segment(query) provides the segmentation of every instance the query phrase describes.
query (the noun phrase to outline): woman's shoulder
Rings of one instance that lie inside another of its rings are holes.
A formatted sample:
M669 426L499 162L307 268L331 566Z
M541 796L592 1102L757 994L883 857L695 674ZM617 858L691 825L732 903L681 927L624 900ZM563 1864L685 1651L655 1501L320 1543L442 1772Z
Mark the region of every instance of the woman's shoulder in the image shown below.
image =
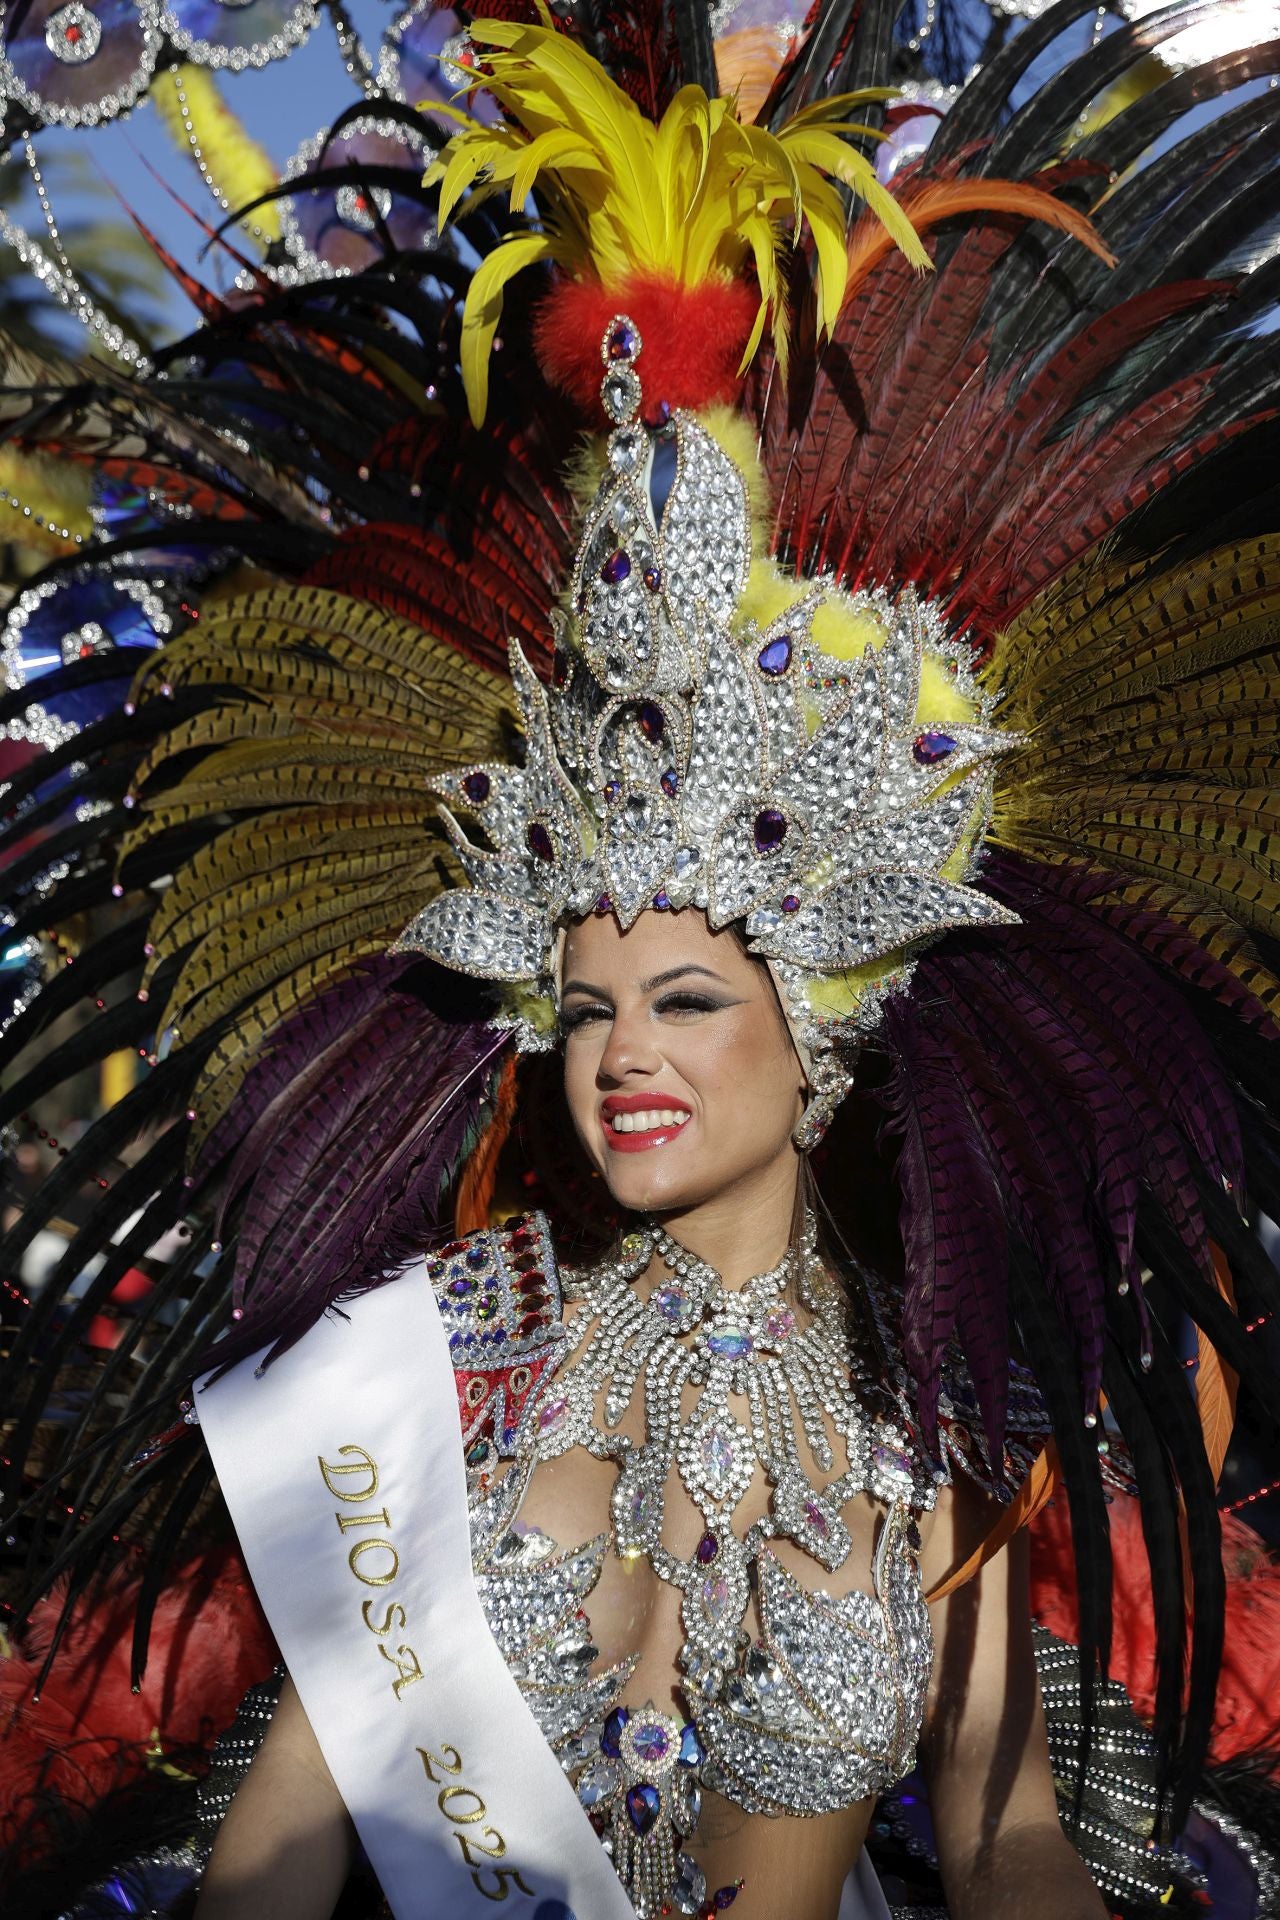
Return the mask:
M535 1212L461 1237L429 1255L426 1268L438 1303L452 1357L467 1464L472 1469L485 1466L491 1457L510 1458L517 1450L526 1424L535 1417L543 1383L561 1359L565 1342L560 1281L547 1220Z

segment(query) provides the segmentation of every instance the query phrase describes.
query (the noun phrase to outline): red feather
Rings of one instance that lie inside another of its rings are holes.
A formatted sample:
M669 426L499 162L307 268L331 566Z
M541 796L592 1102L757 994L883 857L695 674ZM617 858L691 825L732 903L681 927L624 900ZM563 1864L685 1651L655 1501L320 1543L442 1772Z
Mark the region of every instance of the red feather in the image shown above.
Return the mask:
M148 1664L137 1694L131 1687L131 1639L139 1581L126 1569L113 1579L94 1604L79 1604L39 1698L33 1687L62 1606L63 1593L56 1589L35 1608L27 1629L0 1665L0 1843L7 1844L30 1819L34 1794L51 1790L71 1805L90 1807L110 1790L144 1774L148 1750L157 1736L164 1752L189 1757L191 1749L207 1749L232 1720L244 1691L269 1673L277 1657L275 1645L240 1562L231 1549L219 1547L182 1567L161 1593L153 1623Z
M1280 1565L1249 1526L1228 1514L1222 1514L1223 1554L1227 1574L1225 1643L1209 1757L1216 1766L1250 1753L1280 1748L1280 1720L1275 1705L1280 1696ZM1118 1494L1109 1509L1113 1562L1113 1639L1109 1672L1124 1685L1140 1717L1149 1722L1155 1713L1154 1648L1150 1575L1137 1500ZM1031 1524L1032 1616L1058 1636L1074 1643L1079 1629L1070 1524L1065 1501L1053 1501Z

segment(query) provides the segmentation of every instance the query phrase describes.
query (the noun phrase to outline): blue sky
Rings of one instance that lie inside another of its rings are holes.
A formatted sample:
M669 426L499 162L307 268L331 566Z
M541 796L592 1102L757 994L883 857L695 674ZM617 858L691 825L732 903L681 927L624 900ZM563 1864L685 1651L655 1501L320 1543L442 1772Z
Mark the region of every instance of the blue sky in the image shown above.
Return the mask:
M70 232L77 222L126 217L112 195L133 209L182 263L214 286L227 283L231 270L226 260L205 255L203 234L173 200L166 186L183 196L202 217L214 220L220 215L189 154L174 147L149 101L127 117L98 129L48 129L39 136L38 151L54 193L55 211ZM357 96L355 84L345 71L331 20L323 13L307 42L287 59L220 79L225 98L252 137L264 145L280 170L303 141L326 128ZM177 287L170 284L148 316L160 336L173 338L195 323L195 314ZM352 0L350 16L372 54L400 11L377 0ZM1094 33L1096 16L1088 14L1046 55L1028 77L1027 93ZM75 154L97 180L98 192L89 195L60 183L59 160ZM33 193L25 193L20 208L29 231L41 234L41 218ZM67 344L80 345L78 330L69 322ZM974 0L958 0L961 7L979 11ZM21 150L9 162L22 170ZM1216 109L1200 109L1197 119Z

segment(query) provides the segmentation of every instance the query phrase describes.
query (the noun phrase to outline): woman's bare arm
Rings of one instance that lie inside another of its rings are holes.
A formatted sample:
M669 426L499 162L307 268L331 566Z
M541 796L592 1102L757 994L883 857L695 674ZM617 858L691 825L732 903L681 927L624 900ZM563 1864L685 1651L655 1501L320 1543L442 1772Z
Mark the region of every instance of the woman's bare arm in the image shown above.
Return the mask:
M265 1738L225 1816L206 1871L197 1908L197 1920L322 1920L329 1920L351 1867L355 1849L354 1830L291 1680L286 1678L278 1706Z
M1089 1874L1059 1820L1030 1631L1028 1549L1025 1531L986 1565L978 1576L932 1609L937 1651L922 1749L942 1875L953 1920L1103 1920L1107 1910ZM947 1531L954 1533L955 1560L964 1559L972 1545L972 1516L961 1493L957 1513L939 1517L937 1547L945 1550Z

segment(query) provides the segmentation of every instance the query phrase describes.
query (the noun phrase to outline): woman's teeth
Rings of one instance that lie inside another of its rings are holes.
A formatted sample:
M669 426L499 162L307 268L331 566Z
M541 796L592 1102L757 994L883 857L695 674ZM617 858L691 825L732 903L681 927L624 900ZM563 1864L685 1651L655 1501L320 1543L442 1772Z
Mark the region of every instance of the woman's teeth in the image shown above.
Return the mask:
M607 1123L612 1130L619 1133L648 1131L663 1127L682 1126L690 1116L687 1112L662 1109L645 1111L617 1113L611 1116Z

